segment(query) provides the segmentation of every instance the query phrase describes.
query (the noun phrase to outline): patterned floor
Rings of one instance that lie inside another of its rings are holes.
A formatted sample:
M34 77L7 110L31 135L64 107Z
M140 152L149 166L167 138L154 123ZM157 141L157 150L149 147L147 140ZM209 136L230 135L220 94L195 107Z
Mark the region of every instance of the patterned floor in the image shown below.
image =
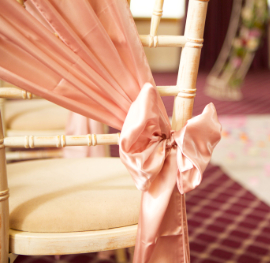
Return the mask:
M31 257L25 256L18 256L14 262L17 263L115 263L115 259L109 260L101 259L97 259L97 253L87 253L89 254L72 255L58 256L58 258L53 256L35 256ZM128 263L130 262L126 262L124 263Z
M263 263L270 262L270 208L256 197L229 177L217 166L209 166L205 173L202 184L196 189L186 195L188 220L190 236L191 262L196 263Z
M50 263L54 262L61 263L95 263L95 255L89 254L83 254L81 255L75 255L61 256L59 260L56 260L55 257L51 256L33 257L20 256L13 262L18 263Z

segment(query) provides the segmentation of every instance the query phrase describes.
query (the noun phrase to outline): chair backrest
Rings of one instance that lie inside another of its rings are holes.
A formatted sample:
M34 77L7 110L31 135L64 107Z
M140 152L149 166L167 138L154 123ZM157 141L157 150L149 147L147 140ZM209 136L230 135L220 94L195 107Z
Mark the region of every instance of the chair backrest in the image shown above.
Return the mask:
M173 130L179 130L185 125L186 121L192 117L192 111L196 89L196 85L200 56L203 40L204 27L208 3L209 0L190 0L189 4L186 24L184 36L161 36L157 35L157 30L161 19L164 0L156 0L152 17L151 22L150 34L140 36L143 45L151 47L183 47L182 51L177 82L176 86L157 86L158 90L161 96L175 96L172 123ZM0 241L2 245L1 249L2 257L8 250L8 189L6 172L5 147L22 147L26 148L45 147L85 146L91 146L109 144L118 144L119 140L119 134L98 134L75 136L67 136L63 135L53 136L38 136L4 137L1 119L0 120L0 215L2 222ZM0 98L17 98L30 99L34 96L30 93L17 88L4 87L0 89Z

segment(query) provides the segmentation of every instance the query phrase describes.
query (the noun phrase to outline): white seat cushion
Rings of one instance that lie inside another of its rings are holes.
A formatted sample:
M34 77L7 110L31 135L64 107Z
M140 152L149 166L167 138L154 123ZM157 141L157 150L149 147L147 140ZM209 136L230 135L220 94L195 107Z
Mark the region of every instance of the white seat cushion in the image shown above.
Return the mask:
M65 232L98 230L107 229L137 224L139 211L141 193L136 188L129 174L119 158L84 158L82 159L59 159L32 161L10 164L8 166L8 179L10 191L10 228L18 230L33 232Z
M18 130L31 130L35 131L44 130L60 130L65 129L66 124L69 112L68 110L50 102L45 100L39 99L33 100L5 101L5 120L7 129Z

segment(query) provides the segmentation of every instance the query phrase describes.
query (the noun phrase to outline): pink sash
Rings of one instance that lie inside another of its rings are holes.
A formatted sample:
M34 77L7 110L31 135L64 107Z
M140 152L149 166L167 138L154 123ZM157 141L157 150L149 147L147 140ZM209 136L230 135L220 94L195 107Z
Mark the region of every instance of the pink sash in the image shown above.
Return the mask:
M170 263L189 262L189 252L187 230L187 225L182 195L198 186L202 179L202 175L210 160L214 148L221 138L221 126L218 121L214 104L207 105L202 114L188 121L184 128L176 132L172 130L167 118L161 115L159 108L155 102L159 100L159 95L155 87L150 84L145 84L137 98L131 106L122 129L120 140L120 158L132 176L137 188L142 191L142 199L137 237L135 250L134 263L153 263L166 262Z

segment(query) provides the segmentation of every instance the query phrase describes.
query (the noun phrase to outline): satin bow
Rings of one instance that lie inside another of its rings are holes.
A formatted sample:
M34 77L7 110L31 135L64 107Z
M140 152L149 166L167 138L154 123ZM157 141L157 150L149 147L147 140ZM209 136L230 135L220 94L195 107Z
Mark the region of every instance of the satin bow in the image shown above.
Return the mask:
M141 205L135 251L133 263L170 263L189 262L189 250L184 194L199 185L202 179L202 174L210 160L212 152L221 137L221 126L218 121L214 104L207 105L202 114L193 118L179 131L172 131L167 114L162 106L162 102L156 88L147 82L142 89L136 100L132 103L123 126L120 138L120 158L130 173L138 189L142 191Z

